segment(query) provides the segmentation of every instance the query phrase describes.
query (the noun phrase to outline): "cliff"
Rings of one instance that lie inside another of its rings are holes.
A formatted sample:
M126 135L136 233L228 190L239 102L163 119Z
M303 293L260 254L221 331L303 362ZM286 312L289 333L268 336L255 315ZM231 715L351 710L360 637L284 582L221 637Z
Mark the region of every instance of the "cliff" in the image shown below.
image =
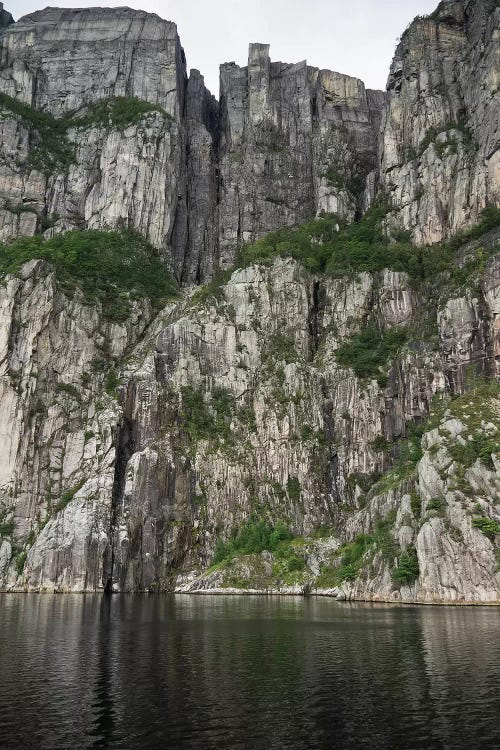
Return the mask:
M476 222L485 205L498 203L500 196L499 130L500 96L499 84L500 58L498 4L492 0L471 0L467 2L444 0L430 16L417 18L403 34L392 64L387 86L389 104L385 111L379 145L380 185L392 198L396 208L390 224L410 231L416 243L430 244L451 236L464 227Z
M139 231L167 257L178 279L198 283L211 277L215 267L231 265L238 246L281 226L299 223L324 210L353 218L360 199L363 178L376 162L376 137L385 95L366 90L360 80L308 67L305 62L293 66L270 62L268 45L250 45L248 69L228 64L221 67L221 99L219 105L204 87L202 76L195 70L187 79L185 58L174 24L147 13L126 9L63 10L51 8L31 14L6 29L1 37L2 149L0 156L0 238L5 241L42 231L48 235L73 228L107 229L123 226ZM152 106L134 107L134 98Z
M219 102L210 95L198 70L189 75L174 23L131 9L44 10L26 17L1 31L0 233L6 245L0 252L0 584L6 590L117 591L257 590L318 593L376 600L487 604L499 602L500 310L498 131L498 31L500 11L495 2L443 2L430 18L416 20L402 36L385 93L366 90L360 80L306 66L270 62L268 45L251 44L247 68L223 64ZM175 295L168 270L180 282Z

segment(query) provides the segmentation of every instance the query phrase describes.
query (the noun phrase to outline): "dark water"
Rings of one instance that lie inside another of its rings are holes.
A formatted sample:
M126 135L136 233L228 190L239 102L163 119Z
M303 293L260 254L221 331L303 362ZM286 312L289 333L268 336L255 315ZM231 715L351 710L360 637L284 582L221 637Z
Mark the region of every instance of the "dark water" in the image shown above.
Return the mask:
M422 608L338 604L330 600L239 597L192 597L100 596L0 595L0 748L79 748L260 749L435 748L500 749L500 609Z

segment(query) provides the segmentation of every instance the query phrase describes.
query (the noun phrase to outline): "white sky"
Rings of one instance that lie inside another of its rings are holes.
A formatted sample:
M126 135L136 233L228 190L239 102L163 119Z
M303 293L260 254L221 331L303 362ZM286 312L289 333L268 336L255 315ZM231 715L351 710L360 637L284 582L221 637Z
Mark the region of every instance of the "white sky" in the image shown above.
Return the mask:
M209 89L218 97L219 83L218 69L220 63L234 61L240 65L246 65L249 42L270 43L271 59L291 63L306 59L310 65L333 70L361 78L369 88L385 88L389 67L398 37L415 15L429 13L438 5L439 0L251 0L140 0L134 3L123 0L109 0L102 4L110 7L123 5L156 13L160 16L176 23L186 55L188 68L196 68L200 70ZM36 0L4 0L4 7L16 18L47 6ZM55 0L53 4L62 7L92 7L98 3L84 0Z

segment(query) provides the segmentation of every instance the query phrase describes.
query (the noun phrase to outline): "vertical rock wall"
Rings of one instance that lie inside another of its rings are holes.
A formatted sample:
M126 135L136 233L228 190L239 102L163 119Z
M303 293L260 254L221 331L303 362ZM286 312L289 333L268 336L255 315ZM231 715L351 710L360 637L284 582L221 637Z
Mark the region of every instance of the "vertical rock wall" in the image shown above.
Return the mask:
M72 10L51 8L31 14L5 29L0 38L0 93L56 117L88 117L84 125L67 129L65 136L74 155L63 164L53 159L43 166L33 160L34 150L41 147L38 123L1 101L2 146L0 156L0 239L7 241L19 236L78 228L111 228L124 225L143 233L166 257L179 280L196 284L213 276L214 269L232 264L239 246L281 226L300 223L325 210L352 219L360 207L365 175L375 164L377 130L385 97L381 92L367 92L359 79L311 68L304 62L294 65L270 62L268 45L250 45L249 67L221 66L221 105L208 93L198 70L187 79L184 54L174 24L147 13L124 8ZM96 104L118 97L136 98L159 108L122 125L91 120Z
M403 34L392 64L387 87L389 99L383 118L379 149L381 186L396 208L391 222L396 227L410 231L418 244L429 244L451 236L459 230L476 222L481 211L488 204L498 205L500 201L500 8L494 0L444 0L430 16L417 18Z

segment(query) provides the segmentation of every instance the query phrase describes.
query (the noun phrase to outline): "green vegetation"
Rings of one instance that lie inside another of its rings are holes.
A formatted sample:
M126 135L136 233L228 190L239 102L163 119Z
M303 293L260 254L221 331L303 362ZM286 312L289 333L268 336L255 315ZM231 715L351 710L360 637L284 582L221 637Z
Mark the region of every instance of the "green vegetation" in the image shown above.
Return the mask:
M14 531L14 522L11 518L9 521L5 520L6 514L5 512L0 515L0 539L8 537L11 537Z
M115 397L117 388L119 384L119 378L114 368L111 368L107 373L105 380L105 389L106 393L112 397Z
M251 518L246 525L237 532L227 542L219 541L216 547L213 564L229 563L237 555L257 554L265 551L276 552L281 543L292 540L293 536L284 524L278 523L274 526L262 520Z
M293 503L297 503L300 501L301 493L301 486L298 477L289 477L287 483L287 492L290 499Z
M373 536L362 534L357 537L353 542L344 546L340 567L338 571L338 578L340 582L345 581L352 581L356 578L362 562L363 558L374 542Z
M11 113L18 117L24 126L35 132L31 133L31 144L27 166L49 173L59 170L67 170L75 160L76 146L67 136L70 128L87 128L92 126L122 129L143 119L149 112L158 111L164 118L173 119L160 107L132 97L117 97L101 101L88 109L88 113L81 117L70 115L57 119L50 114L36 109L5 94L0 94L0 117L4 118Z
M231 436L230 424L234 409L234 396L227 389L220 387L213 388L211 392L206 394L187 385L181 389L182 397L182 410L183 424L190 439L194 443L204 439L217 441L221 440L228 441Z
M411 266L417 273L418 259L413 257L414 251L409 243L390 243L384 234L382 222L389 209L388 204L381 204L369 210L360 221L347 226L334 215L325 216L297 227L286 228L269 234L252 245L242 249L238 261L238 265L246 266L255 263L271 262L277 256L291 257L299 261L311 271L315 272L328 270L331 275L337 277L363 271L374 272L382 270L387 267L402 271Z
M68 141L65 121L55 119L52 115L35 109L3 93L0 96L0 115L4 120L7 113L11 113L17 116L24 126L35 131L29 154L28 165L41 171L50 172L60 169L67 169L74 160L75 156L75 146Z
M273 363L280 362L284 362L287 364L297 361L298 355L295 345L295 341L292 335L283 333L276 333L267 341L263 354L263 358L266 362L270 359Z
M456 130L462 133L462 138L461 142L466 151L470 152L475 151L477 147L473 139L470 131L467 127L464 122L449 122L439 127L433 127L429 129L418 147L418 155L422 155L432 142L435 144L437 154L441 159L448 148L455 154L458 146L458 142L453 136L449 135L450 131ZM437 137L441 134L446 134L446 141L438 142Z
M58 383L56 387L56 392L58 392L66 394L73 398L78 399L80 398L80 393L76 387L71 384L63 383Z
M342 132L344 143L343 153L338 153L322 175L328 182L332 186L338 190L347 190L351 195L359 204L365 189L366 180L366 176L374 166L372 160L355 153L355 146L352 137L345 126L341 126L337 129Z
M156 310L175 294L175 285L169 273L150 244L137 233L123 230L109 232L89 231L72 231L57 235L45 241L40 236L20 238L8 246L0 246L0 276L10 273L16 274L24 262L34 259L45 259L55 270L60 290L72 296L79 287L87 304L102 303L104 315L117 323L127 318L133 300L148 297Z
M480 222L471 229L458 233L452 240L430 246L416 247L411 244L407 233L399 232L392 240L386 236L383 222L390 209L389 203L380 203L369 210L359 221L347 226L334 215L325 216L296 227L287 228L270 233L255 243L242 249L237 262L237 266L247 266L256 263L270 263L277 257L293 257L312 272L327 271L331 276L340 277L361 272L373 273L385 269L407 272L416 284L436 279L436 274L447 273L455 286L463 285L477 270L477 260L460 269L455 264L457 252L466 242L476 239L500 224L500 209L490 206L484 210ZM200 291L200 295L208 293Z
M226 271L219 271L209 283L198 287L194 292L191 298L191 303L194 305L202 305L209 302L220 302L223 298L223 287L230 279L232 271L228 270Z
M392 564L399 551L398 546L394 540L392 533L396 517L396 511L392 510L385 518L379 520L376 525L373 540L376 547L382 554L385 561Z
M448 405L450 413L465 424L469 433L464 443L451 439L447 440L447 449L462 474L478 460L490 471L496 470L492 455L500 455L500 419L497 409L491 401L500 399L500 383L494 380L489 381L477 376L471 369L467 376L467 384L469 388L465 393L451 400ZM485 423L493 425L493 434L483 428Z
M419 566L417 554L415 547L410 547L403 553L400 556L398 565L393 572L393 579L399 583L407 585L413 583L419 576Z
M490 438L481 431L477 431L472 437L471 440L464 444L464 445L456 441L452 442L448 445L448 451L454 460L461 466L467 468L473 465L479 459L488 469L493 471L495 467L492 458L492 454L500 453L500 437Z
M500 525L496 520L492 519L482 516L478 516L473 518L472 525L479 530L490 539L493 540L496 535L500 534Z
M413 514L417 520L420 518L422 510L422 501L420 496L416 491L411 494L411 499L410 501L411 505L411 509Z
M346 544L339 549L340 563L335 567L323 567L316 583L318 588L328 588L337 586L345 581L354 581L365 564L367 553L372 557L375 549L380 549L385 559L392 561L396 554L397 550L390 531L394 522L394 515L390 513L387 518L379 521L373 534L359 534L353 542Z
M443 498L436 497L438 498L433 498L427 503L426 510L429 511L435 511L440 512L445 506L445 502Z
M27 550L21 550L15 557L15 568L18 575L21 575L24 569L28 553Z
M371 447L375 452L380 453L387 453L391 450L393 443L385 438L385 436L379 435L371 443Z
M402 328L393 328L383 332L379 331L374 324L367 324L361 331L342 343L335 353L338 364L342 367L353 369L356 375L361 378L383 377L383 367L397 355L407 339L407 331Z
M464 423L471 434L469 439L463 444L452 438L445 440L445 447L457 464L456 471L458 480L464 481L465 471L479 459L490 470L494 469L492 455L500 455L500 424L495 407L492 408L492 399L500 399L500 382L486 380L476 375L471 375L468 379L469 389L464 394L448 399L444 399L437 395L433 399L429 417L419 423L410 423L407 427L407 435L406 439L395 442L393 450L397 456L395 465L378 480L372 492L379 493L396 487L413 476L416 466L423 455L421 440L422 436L439 425L446 411ZM444 505L441 498L433 498L427 505L427 510L442 512ZM420 517L421 501L415 494L412 498L412 509L416 516ZM494 424L498 430L493 436L486 434L483 426L484 422Z
M59 501L55 505L51 507L51 515L54 515L63 510L67 506L84 484L86 480L83 480L71 489L63 493Z
M288 227L271 233L256 242L241 249L235 267L244 267L254 264L270 264L278 257L292 257L313 273L326 272L337 279L363 272L375 273L387 269L408 273L414 287L441 282L445 292L449 295L475 283L483 269L489 256L494 250L477 252L474 258L460 267L456 263L458 251L467 242L478 239L488 231L500 225L500 209L490 205L483 211L480 222L470 229L460 232L451 240L430 246L417 247L411 244L409 233L402 231L393 233L392 239L386 236L383 222L390 210L390 204L382 202L366 212L360 220L347 226L336 215L328 215L314 220L297 227ZM230 269L218 274L212 282L197 289L192 298L192 303L196 304L220 300L223 296L223 287L232 274Z
M152 112L158 112L169 121L173 118L160 106L132 97L116 97L100 101L88 109L88 114L82 117L68 116L63 122L67 128L71 127L86 128L94 126L121 130L144 119L146 115Z

